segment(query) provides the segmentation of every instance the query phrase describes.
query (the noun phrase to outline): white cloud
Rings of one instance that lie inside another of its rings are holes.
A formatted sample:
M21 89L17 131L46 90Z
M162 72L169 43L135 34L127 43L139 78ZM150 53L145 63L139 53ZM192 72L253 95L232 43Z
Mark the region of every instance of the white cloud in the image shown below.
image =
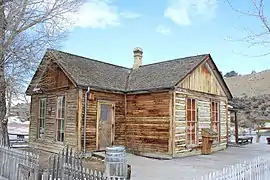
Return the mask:
M129 19L134 19L142 17L141 16L141 14L136 13L127 11L125 12L121 12L120 15L121 16L124 18Z
M159 25L156 29L156 32L166 35L172 34L171 33L171 29L170 28L163 25Z
M128 19L132 19L140 17L140 15L136 13L127 11L125 12L120 12L117 7L113 5L112 1L104 0L88 0L80 9L77 13L72 15L72 19L75 23L74 27L91 28L105 28L109 26L117 26L121 24L121 19L124 18Z
M217 0L170 0L169 6L167 8L164 13L165 18L170 18L173 22L179 25L190 25L195 19L204 18L213 18L215 14L215 12L217 5Z

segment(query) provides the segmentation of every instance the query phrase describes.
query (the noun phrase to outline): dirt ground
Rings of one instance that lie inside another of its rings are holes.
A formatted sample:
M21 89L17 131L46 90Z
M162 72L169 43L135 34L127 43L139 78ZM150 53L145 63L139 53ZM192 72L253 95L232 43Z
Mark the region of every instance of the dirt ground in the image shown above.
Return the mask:
M100 159L98 159L94 157L90 158L85 159L87 160L83 160L83 165L85 168L89 168L89 169L101 171L103 172L105 169L104 162ZM48 169L49 163L49 157L53 155L54 154L49 152L43 151L38 151L34 149L28 148L22 148L19 150L24 150L30 152L37 152L39 153L40 163L40 168L44 169Z
M223 151L216 152L210 155L202 155L182 158L178 158L170 160L161 160L146 158L129 154L128 157L128 162L132 168L131 179L134 180L184 180L201 180L201 176L203 176L211 172L218 171L227 166L236 164L245 160L250 160L255 158L259 156L265 156L269 155L270 151L270 145L264 144L251 144L240 147L230 147Z

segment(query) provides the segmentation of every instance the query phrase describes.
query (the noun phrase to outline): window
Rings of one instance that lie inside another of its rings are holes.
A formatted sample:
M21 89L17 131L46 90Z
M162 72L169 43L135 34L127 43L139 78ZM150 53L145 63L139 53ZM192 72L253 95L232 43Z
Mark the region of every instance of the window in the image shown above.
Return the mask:
M105 121L110 120L111 116L110 118L111 106L107 104L101 104L101 113L100 117L102 121Z
M218 132L218 138L220 134L220 123L219 108L219 103L214 101L212 101L211 104L211 126L212 130L216 132L217 134Z
M45 128L46 112L46 98L42 98L41 100L40 98L39 105L39 124L38 122L39 126L38 133L38 138L44 138L45 132Z
M197 144L197 115L196 104L196 100L194 99L187 99L187 115L186 113L187 128L186 133L187 131L187 144L189 145L193 144Z
M63 96L61 96L57 98L57 103L56 120L56 141L62 142L64 141L65 121L65 97Z

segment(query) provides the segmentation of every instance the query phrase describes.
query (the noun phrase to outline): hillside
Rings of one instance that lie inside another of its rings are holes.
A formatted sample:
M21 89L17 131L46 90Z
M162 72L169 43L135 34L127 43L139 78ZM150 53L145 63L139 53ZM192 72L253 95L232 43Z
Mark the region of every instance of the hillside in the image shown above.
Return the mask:
M24 120L28 120L27 119L30 115L30 108L29 104L25 103L19 103L16 105L11 107L10 114L10 116L18 116L24 119Z
M270 94L270 70L266 70L266 71L259 72L257 73L239 76L229 77L230 78L225 78L225 82L226 82L234 97L242 97L246 95L249 97L261 95Z
M225 83L226 82L234 97L231 103L232 105L240 110L238 114L238 120L240 121L240 125L246 127L252 127L256 126L255 118L261 116L266 117L270 117L270 70L260 72L246 75L230 77L225 79Z

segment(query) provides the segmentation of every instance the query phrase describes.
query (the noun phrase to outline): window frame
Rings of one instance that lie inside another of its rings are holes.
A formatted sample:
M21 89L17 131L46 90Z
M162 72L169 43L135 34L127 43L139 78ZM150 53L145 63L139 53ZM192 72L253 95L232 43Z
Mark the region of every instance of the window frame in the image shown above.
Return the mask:
M198 145L198 120L197 113L198 115L197 108L197 100L194 98L186 98L186 145L189 146ZM191 109L188 108L188 104L190 100L191 101L190 106ZM190 121L188 118L188 111L190 111ZM195 131L194 129L194 135L192 129L193 128L191 128L194 124ZM187 125L191 123L192 123L192 126L189 126ZM194 114L194 117L191 115ZM187 132L190 131L191 131L191 133ZM193 138L193 134L194 136L194 141ZM193 104L194 102L194 106L193 108Z
M220 102L215 100L211 100L210 112L211 122L211 129L217 133L218 135L218 142L220 142L220 133L221 135L220 131L221 127L219 126L221 125L220 122ZM215 128L216 126L218 128ZM215 127L214 126L215 124Z
M45 97L43 97L39 99L39 108L38 123L38 130L37 135L38 139L43 139L45 136L46 119L47 109L47 98ZM41 128L43 128L43 134L41 134ZM44 107L41 105L46 105ZM44 109L44 114L42 113L43 111ZM42 117L40 116L43 115ZM44 103L45 100L45 104ZM44 136L41 136L42 135Z
M55 141L60 143L64 143L65 137L65 129L66 107L66 100L65 95L60 95L62 96L57 96L56 107L56 117L55 121L56 125L55 134ZM60 106L62 107L59 107L59 100L61 101ZM60 122L60 130L59 127L59 120ZM60 117L58 117L58 114L60 113ZM63 132L63 136L62 134ZM60 109L60 112L59 111Z

